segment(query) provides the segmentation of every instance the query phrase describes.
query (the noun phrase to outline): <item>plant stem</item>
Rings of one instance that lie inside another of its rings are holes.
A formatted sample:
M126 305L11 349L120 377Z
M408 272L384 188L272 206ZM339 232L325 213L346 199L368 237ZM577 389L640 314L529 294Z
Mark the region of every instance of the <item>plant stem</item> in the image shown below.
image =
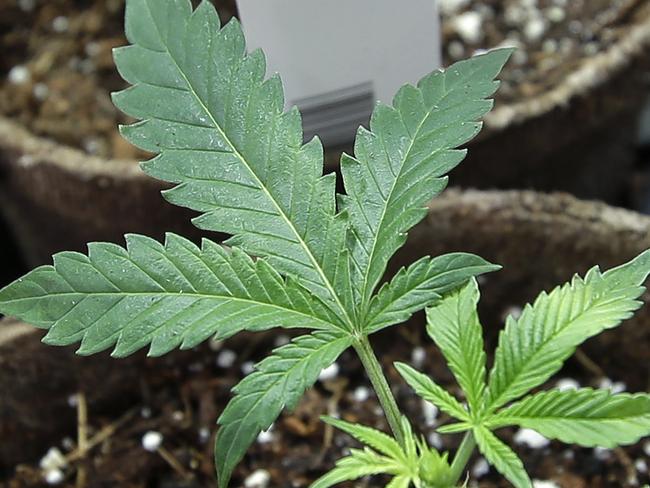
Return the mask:
M365 369L382 407L389 425L396 439L400 445L404 446L404 437L401 424L401 415L395 399L384 375L380 364L371 346L367 336L363 335L354 345L356 351Z
M456 486L460 479L464 471L476 445L476 442L471 431L467 431L456 453L451 466L451 475L452 473L451 481L453 486Z

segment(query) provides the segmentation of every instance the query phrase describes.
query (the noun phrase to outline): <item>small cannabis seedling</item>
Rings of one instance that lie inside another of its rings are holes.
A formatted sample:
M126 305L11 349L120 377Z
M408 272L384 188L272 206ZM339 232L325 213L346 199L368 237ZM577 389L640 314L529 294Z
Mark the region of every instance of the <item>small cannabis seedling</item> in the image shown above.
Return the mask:
M146 174L176 185L163 193L170 202L201 212L194 222L199 228L230 234L227 248L204 239L201 247L170 233L163 244L139 235L126 235L126 248L107 243L90 243L87 256L73 251L55 254L53 266L41 266L0 291L0 311L48 330L43 342L62 346L80 342L79 354L91 354L113 347L113 355L120 358L148 345L150 355L159 356L177 347L191 348L211 337L227 338L241 331L260 331L278 327L311 330L276 350L232 390L235 395L220 416L215 455L220 488L226 487L235 467L260 431L268 428L284 408L292 408L325 368L350 346L359 354L395 437L333 419L326 420L369 446L353 452L312 486L323 488L341 481L371 474L393 475L389 487L447 488L458 484L475 442L486 458L518 488L532 485L515 454L492 434L493 429L512 424L533 428L545 436L583 445L611 446L634 442L650 430L650 397L589 390L539 393L510 404L549 378L582 341L621 322L636 309L650 265L647 253L628 264L602 274L596 269L540 298L517 319L508 318L488 380L476 304L479 292L473 277L499 268L476 256L462 253L422 258L379 287L391 257L405 243L407 231L424 218L428 201L446 187L446 174L464 158L466 151L455 149L477 135L498 83L494 80L512 51L495 50L427 75L416 86L404 85L390 105L377 104L368 129L358 129L353 156L343 155L340 165L347 194L335 195L335 175L323 175L323 151L318 138L304 144L299 111L285 111L280 77L267 77L262 51L247 53L242 30L235 20L222 27L213 6L206 0L193 12L189 0L126 0L126 34L131 45L114 50L118 72L133 86L112 96L116 106L141 121L120 130L136 146L159 155L141 165ZM399 323L428 306L429 333L443 352L466 395L467 407L423 375L402 364L396 366L416 392L459 420L440 431L467 433L452 463L414 434L401 414L368 339L370 334Z

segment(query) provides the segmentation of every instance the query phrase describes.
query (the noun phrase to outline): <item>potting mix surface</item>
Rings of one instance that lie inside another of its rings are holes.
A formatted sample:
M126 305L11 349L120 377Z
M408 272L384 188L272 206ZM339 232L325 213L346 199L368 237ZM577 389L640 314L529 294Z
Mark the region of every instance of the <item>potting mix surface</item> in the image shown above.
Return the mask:
M35 133L104 157L139 159L147 156L120 138L116 126L129 120L112 106L109 93L125 86L116 71L111 56L111 48L126 44L123 32L124 0L0 0L0 44L3 54L0 60L0 113L28 127ZM501 46L515 46L519 48L502 73L502 87L496 95L497 103L520 101L541 93L556 85L584 61L611 46L625 32L625 28L637 15L647 15L644 0L439 0L443 24L443 56L445 65L471 55L480 49ZM234 0L213 0L224 22L237 13ZM401 5L396 1L396 18Z
M61 468L64 478L57 487L179 488L216 487L212 457L216 419L231 396L229 390L273 347L290 340L281 332L251 335L233 345L229 342L207 345L194 352L191 360L173 368L154 361L128 399L115 399L120 407L104 406L99 411L89 410L83 427L89 448L86 455L80 458L77 442L80 424L74 420L80 404L76 395L69 398L70 420L54 441L43 446L41 464L49 462L47 452L54 448L65 461ZM340 357L335 366L324 371L314 388L308 391L294 412L282 414L269 431L260 434L235 472L231 486L255 488L274 487L289 488L306 487L352 447L360 447L350 437L323 425L318 416L328 414L388 431L387 425L358 360L350 350ZM520 456L532 478L547 483L536 485L548 488L615 488L641 486L649 482L650 440L635 446L611 450L579 448L547 440L531 431L514 429L503 429L497 432ZM430 375L457 395L461 395L439 352L426 336L422 324L414 322L379 334L374 342L403 411L431 444L443 450L455 450L461 435L438 435L434 429L450 421L447 416L415 396L390 365L397 360L406 361ZM647 387L643 370L606 365L607 373L601 371L597 356L588 357L582 353L568 362L564 370L545 386L561 388L591 387L637 390ZM20 465L0 479L0 486L11 488L45 487L44 472L36 459L31 463ZM510 487L508 483L476 453L469 464L471 485L483 488ZM340 485L363 487L385 486L380 477ZM493 350L495 337L491 330L487 332L488 350Z

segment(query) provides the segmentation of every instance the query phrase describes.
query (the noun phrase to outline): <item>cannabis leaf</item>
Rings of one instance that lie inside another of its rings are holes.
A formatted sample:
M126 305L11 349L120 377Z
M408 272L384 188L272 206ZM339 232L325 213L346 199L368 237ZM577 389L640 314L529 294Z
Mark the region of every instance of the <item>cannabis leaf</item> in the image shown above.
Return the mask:
M354 156L344 155L341 160L341 169L348 195L340 197L341 207L349 212L352 226L350 244L354 290L364 309L367 305L386 268L389 259L405 241L407 231L426 216L426 203L446 186L447 179L442 176L454 167L464 158L466 151L453 149L471 140L479 131L482 124L476 121L491 109L493 103L485 98L492 95L498 86L494 79L510 56L512 49L500 49L454 64L445 71L437 71L421 79L417 86L405 85L396 94L392 107L379 103L372 114L369 131L360 127L355 141Z
M628 263L603 273L597 267L590 270L584 279L576 275L572 282L556 288L548 294L543 292L532 305L527 305L518 319L508 316L505 328L500 335L493 368L490 374L488 404L492 411L541 384L561 368L563 363L583 341L607 329L616 327L642 305L637 299L645 289L641 286L650 272L650 251L646 251Z
M453 372L459 384L466 395L472 414L479 414L482 408L484 398L486 369L486 355L484 350L481 325L479 321L476 308L480 296L476 280L472 279L464 288L454 292L434 307L427 308L427 332L442 352L449 366Z
M634 443L650 431L650 396L646 394L613 394L606 390L581 389L573 391L553 391L541 392L525 398L498 413L489 420L488 424L491 429L509 425L517 425L535 430L546 437L560 440L564 442L589 447L599 446L609 448Z
M260 49L248 54L240 25L234 19L221 29L213 6L206 0L193 12L189 0L128 0L126 7L126 36L133 45L115 49L115 61L122 77L134 86L112 96L116 107L142 121L121 129L125 137L138 147L161 154L141 166L149 175L178 185L164 194L170 202L202 212L193 222L201 228L233 234L228 244L239 247L252 255L267 257L270 264L280 272L295 276L314 293L328 302L345 323L351 323L349 303L334 290L348 290L348 262L345 244L347 223L345 215L335 215L335 175L322 176L322 146L316 138L304 146L300 114L295 109L283 114L284 99L281 82L277 75L265 80L266 62Z
M392 475L402 483L406 480L407 484L402 486L409 487L410 479L399 474L403 471L403 467L397 462L385 456L382 456L367 448L363 450L355 449L350 449L350 455L338 460L334 469L330 471L313 483L309 488L328 488L342 482L354 480L365 476L383 474Z
M596 268L591 269L584 279L576 275L571 282L539 296L533 305L527 305L519 319L508 317L505 329L501 333L495 361L487 388L485 383L486 363L481 327L477 313L479 292L476 280L472 279L463 287L448 294L427 311L427 331L445 357L469 403L469 412L452 396L426 376L404 364L395 363L397 369L419 396L430 401L459 421L439 428L440 433L466 432L465 444L472 445L472 436L487 460L518 488L531 488L531 483L521 461L513 451L493 434L492 430L511 425L532 429L547 437L588 447L599 446L610 448L636 442L650 432L650 394L616 394L603 390L548 391L530 395L506 407L502 406L542 383L558 370L577 345L604 330L616 326L640 306L638 299L644 289L642 285L650 272L650 251L646 251L627 263L602 273Z
M349 335L338 332L314 332L313 334L298 337L290 343L275 350L273 354L256 365L256 370L239 383L233 390L235 396L228 404L217 422L222 426L219 430L216 443L216 459L219 475L219 486L223 488L227 487L232 471L261 430L267 429L284 408L293 409L306 389L315 382L321 370L332 364L341 353L351 345L352 339Z
M454 289L472 277L500 269L499 265L494 265L475 255L464 253L452 253L433 258L423 257L407 268L401 268L389 282L382 286L378 293L372 298L367 319L366 332L372 333L392 325L408 320L412 314L435 303L446 293Z
M211 336L225 338L244 330L256 331L279 327L310 329L314 331L277 350L233 390L236 394L221 417L216 453L220 487L227 484L233 469L259 431L269 426L285 406L292 407L321 369L331 364L342 351L353 344L362 356L369 355L368 334L407 319L417 311L436 302L474 276L498 269L479 257L461 253L421 260L399 272L372 297L389 259L405 239L405 233L424 216L426 202L447 184L443 175L460 162L466 152L453 149L475 136L498 83L493 80L511 51L497 50L424 77L416 87L406 85L394 99L394 108L379 104L373 115L369 131L360 129L355 147L356 157L344 156L342 166L348 195L336 200L334 174L323 176L323 150L317 138L304 145L301 118L296 108L284 113L284 96L279 76L266 77L266 64L262 51L247 52L242 31L236 19L222 27L211 3L205 0L194 10L189 0L126 0L126 34L130 44L113 51L118 70L131 87L113 94L114 105L139 121L120 130L133 144L158 155L141 165L147 174L174 185L164 193L168 201L200 212L194 222L198 227L230 234L229 250L205 240L200 248L176 235L168 235L164 245L142 236L128 235L126 248L106 243L90 243L88 254L57 253L53 266L42 266L0 291L0 310L49 330L44 341L58 346L81 342L79 352L86 355L115 346L113 354L121 357L148 345L150 354L161 355L177 347L191 347ZM438 457L412 438L403 448L406 459ZM406 486L413 477L399 472L389 486ZM465 410L449 395L449 409ZM393 425L399 426L399 414L392 412ZM377 366L370 374L381 375Z
M501 441L489 430L482 426L474 427L473 433L480 451L487 460L517 488L532 488L532 484L525 470L522 462L514 452L505 444Z
M328 488L341 482L354 480L364 476L382 474L393 476L387 487L400 487L407 488L413 483L416 487L427 486L434 488L449 486L449 466L446 453L441 455L434 449L428 447L423 439L418 439L414 436L411 426L404 417L401 422L406 445L401 446L396 440L380 431L368 427L350 423L330 417L323 417L324 421L345 432L367 446L363 450L351 449L350 455L337 461L335 468L314 482L309 488Z
M470 420L467 410L449 393L427 376L419 372L405 363L396 362L394 365L400 374L416 393L420 397L432 403L446 413L455 418L464 421Z
M161 355L177 347L190 348L212 336L228 337L242 330L260 331L275 327L294 327L340 331L342 327L333 313L307 290L293 280L280 277L264 260L254 261L238 249L228 250L205 239L201 249L179 236L168 234L164 246L152 239L134 234L126 236L127 248L107 243L90 243L88 256L74 252L64 252L54 255L54 266L42 266L0 291L0 302L3 312L16 316L38 327L49 329L43 341L53 345L68 345L81 341L80 354L92 354L115 345L113 356L126 356L150 343L150 355Z

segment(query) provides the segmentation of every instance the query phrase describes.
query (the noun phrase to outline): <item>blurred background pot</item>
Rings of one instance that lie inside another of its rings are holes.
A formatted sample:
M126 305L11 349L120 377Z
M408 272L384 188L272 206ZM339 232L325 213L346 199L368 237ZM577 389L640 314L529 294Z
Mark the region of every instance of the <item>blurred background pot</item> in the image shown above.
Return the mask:
M497 102L495 109L487 115L483 132L470 145L467 159L454 171L453 184L479 188L528 188L547 191L568 191L582 198L595 198L614 203L629 203L628 192L635 164L638 158L638 128L641 111L650 93L650 4L646 2L629 2L637 5L617 27L618 39L603 51L573 62L564 68L565 74L542 91L503 103ZM521 82L521 88L526 88L526 82Z
M37 342L41 335L7 319L0 326L0 419L0 469L8 470L17 462L33 463L65 435L75 437L76 421L73 408L66 401L78 391L87 391L92 420L111 413L118 419L129 409L152 408L153 417L132 416L126 434L118 432L111 442L114 450L127 438L130 451L117 453L137 465L137 471L124 462L119 470L135 473L123 483L171 477L170 468L153 455L139 455L141 429L172 429L173 411L180 408L189 426L207 414L209 428L228 398L228 390L241 376L240 368L248 358L257 359L278 340L278 332L237 337L223 346L238 351L238 358L224 369L214 346L149 360L140 355L126 360L114 360L104 354L89 358L74 357L72 348L49 348ZM496 334L506 312L511 312L527 300L597 263L606 268L623 262L650 246L650 217L561 194L546 195L530 192L448 192L432 203L429 217L412 232L407 244L398 254L396 265L409 263L423 255L462 250L474 252L503 265L505 269L482 278L481 318L485 326L488 351L494 347ZM374 410L374 396L361 402L355 395L355 385L366 383L352 354L340 358L340 374L306 397L306 407L298 407L298 413L277 421L269 444L257 443L235 477L239 480L257 468L279 467L282 455L282 469L271 469L273 486L282 486L289 478L299 480L311 477L333 460L312 449L323 440L317 415L333 407L330 392L343 404L341 412L385 428ZM629 391L646 389L649 375L650 308L644 307L620 329L604 333L583 346L583 362L570 361L562 375L580 372L580 384L597 386L605 374L625 384ZM436 375L444 385L454 382L421 327L422 317L418 315L410 324L388 329L372 337L401 402L424 433L428 429L421 416L421 405L399 379L390 365L393 360L410 360L415 348L427 347L422 368ZM576 451L572 462L562 455L566 447L553 446L552 457L567 470L563 476L584 476L587 485L564 480L559 486L624 486L626 474L615 456L608 462L594 458L590 450ZM181 437L166 438L179 460L187 459L185 449L196 449L198 434L190 428ZM534 477L550 476L539 459L548 459L549 453L522 451ZM199 448L207 453L207 465L194 486L209 486L210 466L210 442ZM93 463L97 472L90 478L100 485L112 464L105 460ZM182 407L153 404L159 389L165 389ZM336 441L329 450L335 455L349 441ZM641 446L624 451L631 457L642 455ZM252 356L247 356L258 341L263 347ZM200 390L199 401L194 402L192 391ZM611 485L605 485L601 475L604 470ZM43 406L48 405L48 415L43 417ZM596 363L584 362L584 358L594 358ZM97 448L92 457L103 456ZM593 466L582 465L590 458ZM582 483L578 478L564 478Z
M4 28L0 72L6 75L0 84L0 111L12 120L0 117L0 213L29 266L48 262L51 254L64 249L82 249L89 240L120 241L124 232L139 232L158 237L169 230L197 236L188 220L192 213L171 208L157 195L162 185L142 175L134 161L149 157L128 145L117 133L117 122L128 122L111 104L107 94L123 85L111 61L111 48L125 43L123 36L123 0L92 0L83 5L69 0L47 3L0 1L0 26ZM560 54L547 73L532 62L544 40L554 41L560 51L564 40L571 40L569 15L579 15L578 1L567 5L564 20L548 28L541 39L520 42L519 56L506 67L494 112L487 117L484 131L470 146L468 160L452 173L451 184L479 188L527 188L570 191L580 196L624 204L635 157L636 118L648 89L650 26L650 4L634 0L619 1L613 15L595 35L601 42L588 56L582 52L592 40L576 39L572 46L580 52L565 62ZM449 53L458 41L462 16L468 14L484 15L482 28L486 38L460 47L462 56L468 56L483 43L509 44L509 26L501 22L511 7L525 4L517 0L441 2L445 63L455 60ZM237 13L234 0L215 1L224 22ZM477 10L446 13L446 3ZM511 27L518 37L525 40L527 24ZM332 150L327 162L336 167L338 151ZM602 0L582 5L590 13ZM549 15L549 8L534 15Z
M31 134L27 130L4 118L0 118L0 210L16 240L27 265L31 267L50 262L52 253L63 250L84 250L86 243L92 241L123 242L124 233L136 231L162 240L165 231L177 232L191 238L199 235L198 231L190 222L193 212L166 203L159 193L165 188L164 184L145 175L134 162L103 159Z

